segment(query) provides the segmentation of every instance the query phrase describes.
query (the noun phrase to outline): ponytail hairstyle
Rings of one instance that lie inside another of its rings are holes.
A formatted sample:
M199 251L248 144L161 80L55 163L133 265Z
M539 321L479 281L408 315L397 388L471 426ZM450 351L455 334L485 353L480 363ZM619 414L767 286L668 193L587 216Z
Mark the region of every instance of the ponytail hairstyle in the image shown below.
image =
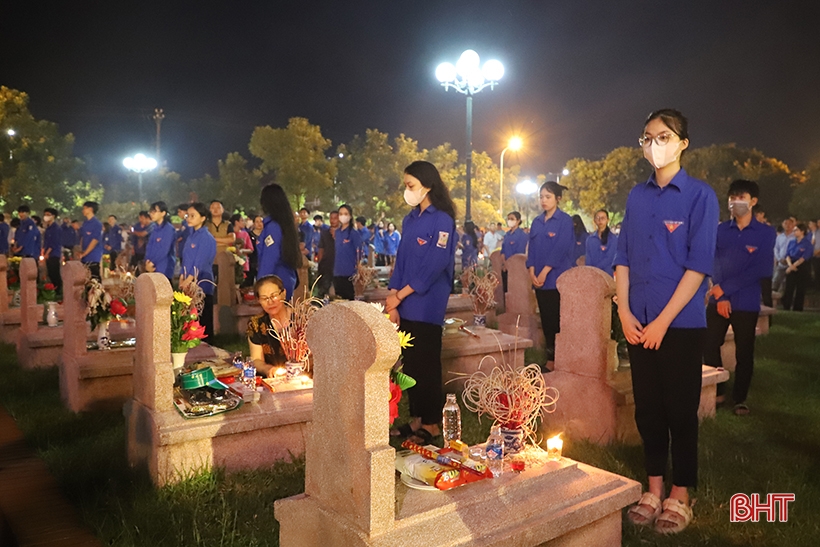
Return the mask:
M164 215L162 221L164 223L169 222L169 218L168 207L164 201L158 201L150 204L149 210L156 210L165 214Z
M419 160L411 163L405 168L404 173L412 176L419 180L423 187L430 189L428 195L431 203L438 210L445 212L454 220L456 215L455 206L453 202L448 189L442 180L438 170L432 163L425 161Z
M602 233L600 238L603 245L607 245L608 241L608 237L610 233L610 229L608 223L606 227ZM603 208L596 211L595 215L602 212L607 215L607 219L609 220L610 216L609 212Z
M478 249L478 243L477 236L475 232L475 224L471 221L466 221L464 225L464 232L471 238L474 248Z

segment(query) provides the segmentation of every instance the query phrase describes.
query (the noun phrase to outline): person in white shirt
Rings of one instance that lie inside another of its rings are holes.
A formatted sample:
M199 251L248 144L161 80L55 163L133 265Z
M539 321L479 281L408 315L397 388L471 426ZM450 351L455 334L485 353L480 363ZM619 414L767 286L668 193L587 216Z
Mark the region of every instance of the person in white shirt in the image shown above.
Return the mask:
M488 227L488 229L483 238L483 251L485 262L485 264L489 264L489 257L495 250L500 248L501 242L503 239L503 232L497 229L496 223L491 223Z
M796 221L793 217L785 219L782 223L783 232L777 235L774 252L775 261L772 284L772 290L780 293L785 280L787 264L786 258L789 242L795 239L793 232Z

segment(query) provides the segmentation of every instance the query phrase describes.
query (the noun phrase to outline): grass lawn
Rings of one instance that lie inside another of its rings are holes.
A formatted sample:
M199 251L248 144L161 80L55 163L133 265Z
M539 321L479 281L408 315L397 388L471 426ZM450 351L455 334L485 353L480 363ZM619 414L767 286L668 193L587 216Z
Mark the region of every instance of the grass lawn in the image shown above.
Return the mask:
M57 370L22 371L19 367L12 347L0 347L0 402L7 408L59 481L67 497L81 509L84 519L106 544L152 546L251 546L278 545L278 526L271 511L274 500L304 491L304 461L278 465L273 468L225 476L219 472L203 474L173 487L155 490L143 473L131 471L126 464L124 419L119 412L72 415L60 403ZM757 363L749 403L752 413L746 417L735 417L729 410L719 409L717 419L705 421L700 430L700 481L693 525L681 535L663 538L650 531L624 524L624 545L737 546L808 546L818 544L820 529L816 516L820 514L820 314L779 313L769 335L758 340ZM729 523L729 498L735 493L795 493L787 523ZM565 456L639 480L643 477L641 447L614 445L602 447L566 439ZM464 440L473 443L486 438L490 423L463 411ZM213 342L232 351L246 350L243 339L220 337ZM537 361L540 356L528 351L527 359Z

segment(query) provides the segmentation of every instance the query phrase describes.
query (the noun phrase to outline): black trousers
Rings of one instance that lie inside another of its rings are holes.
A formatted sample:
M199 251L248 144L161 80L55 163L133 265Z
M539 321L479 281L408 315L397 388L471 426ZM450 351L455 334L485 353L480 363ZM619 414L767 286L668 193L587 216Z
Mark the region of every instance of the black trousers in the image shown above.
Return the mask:
M538 303L543 332L546 340L545 345L548 360L554 360L555 340L556 335L560 330L560 295L557 289L541 290L535 289L536 298Z
M55 285L57 294L62 292L62 282L60 270L61 264L61 257L50 257L46 259L47 275L51 283Z
M91 277L101 281L100 272L100 262L93 262L91 263L84 263L89 269L91 273Z
M806 289L809 283L810 275L810 264L807 262L803 262L796 271L788 273L786 276L784 292L782 298L782 303L785 310L803 311L803 307Z
M812 265L813 270L814 280L813 278L815 288L820 289L820 256L814 256L810 261ZM820 238L820 232L815 236Z
M728 319L718 314L716 305L711 302L707 308L707 332L704 347L703 360L704 364L714 367L721 367L722 363L720 349L724 342L729 325L731 325L734 333L736 364L734 385L732 398L735 403L744 403L747 397L753 373L754 362L755 332L759 312L733 311ZM725 395L726 383L719 383L717 387L717 395Z
M333 279L333 283L336 296L348 300L355 300L355 293L353 283L348 277L342 276L335 276Z
M319 298L323 298L329 295L331 286L333 285L333 279L332 272L323 275L320 271L316 286Z
M413 346L403 350L403 372L416 380L416 385L408 390L410 416L415 417L420 417L423 425L440 424L442 419L443 400L441 355L442 347L442 329L441 325L401 319L400 329L414 337Z
M705 329L689 329L669 328L658 350L645 349L642 345L628 345L629 350L635 405L635 420L644 445L645 467L648 476L665 476L671 440L672 477L674 486L697 487L698 425L698 412L701 388L701 362Z
M762 297L762 303L766 306L773 307L772 290L772 277L767 277L760 280L761 289Z
M119 251L114 251L112 250L108 252L109 256L109 270L112 271L116 271L116 260L118 256Z
M502 281L502 285L503 291L504 293L508 292L508 274L506 269L503 269L501 273Z
M205 294L203 309L200 315L200 325L205 326L205 334L209 337L208 342L213 343L214 329L214 303L212 294Z

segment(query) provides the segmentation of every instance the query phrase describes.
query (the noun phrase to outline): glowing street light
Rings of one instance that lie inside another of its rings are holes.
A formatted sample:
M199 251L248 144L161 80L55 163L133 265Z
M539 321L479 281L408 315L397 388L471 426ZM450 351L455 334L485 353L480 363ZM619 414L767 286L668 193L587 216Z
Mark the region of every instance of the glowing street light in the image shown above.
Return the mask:
M10 128L6 130L6 134L8 135L9 139L11 141L16 134L15 130L11 128ZM13 161L13 150L10 142L9 147L9 159Z
M10 128L6 132L8 136L12 137L16 135L16 131L15 130Z
M499 184L500 192L499 215L504 215L503 206L503 178L504 174L503 169L505 152L509 149L515 151L517 151L521 149L523 143L521 137L515 136L510 139L507 147L502 150L500 158L500 180Z
M155 169L157 166L157 160L148 157L141 153L139 153L131 157L127 157L122 161L125 168L138 174L139 188L139 200L141 204L143 200L142 195L142 173Z
M527 198L527 201L529 201L529 197L538 192L539 188L538 184L528 179L526 179L519 182L516 186L516 192L523 195ZM529 204L527 204L526 212L527 224L529 226Z
M448 62L442 63L436 68L435 75L437 79L446 90L453 89L467 96L466 101L466 194L465 221L471 218L472 121L472 96L487 87L493 89L504 75L504 68L501 62L497 60L487 60L481 68L479 55L473 50L466 50L461 55L455 65Z

